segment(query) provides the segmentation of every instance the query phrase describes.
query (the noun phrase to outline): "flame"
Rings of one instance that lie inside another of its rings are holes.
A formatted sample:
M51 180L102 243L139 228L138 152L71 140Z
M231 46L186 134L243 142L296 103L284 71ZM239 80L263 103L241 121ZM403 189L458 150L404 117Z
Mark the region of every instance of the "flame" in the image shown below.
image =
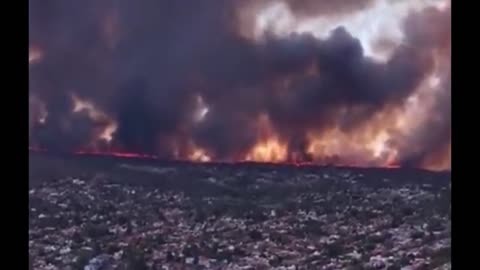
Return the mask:
M288 150L286 144L282 143L276 138L272 138L265 141L257 143L247 155L245 159L246 161L265 162L282 162L286 161L287 157Z
M309 143L307 152L317 161L327 157L337 156L342 157L342 161L350 165L389 166L395 165L403 157L399 156L400 148L407 147L412 150L416 144L412 140L411 134L416 134L424 128L425 123L436 120L442 116L433 114L436 105L439 91L444 91L442 80L445 76L439 75L443 67L439 65L432 73L406 101L402 106L388 107L376 114L362 125L352 130L344 131L338 126L319 132L310 132L307 136ZM451 153L450 148L439 153L435 153L432 158L424 162L422 167L434 170L444 170L450 168Z
M46 122L48 115L48 111L47 111L45 103L41 101L38 97L30 93L29 98L29 109L32 119L30 120L34 123L38 123L43 124Z
M266 162L284 162L287 160L288 152L288 148L287 144L281 141L276 134L269 118L267 114L261 114L258 119L256 127L257 131L257 142L250 150L245 156L244 161Z
M35 64L41 61L43 57L43 52L37 47L33 46L29 48L29 65Z
M104 140L105 142L110 143L113 139L113 135L117 129L117 123L106 114L103 112L97 109L95 105L87 100L82 99L72 93L73 109L73 113L78 113L82 111L86 111L88 115L91 119L100 123L105 123L104 128L99 132L98 139Z
M111 142L113 139L113 135L117 129L117 125L115 122L111 122L103 131L100 135L99 137L107 142Z
M347 130L339 123L333 123L329 128L320 130L310 130L299 139L306 140L305 151L314 162L320 163L326 159L334 158L337 164L383 166L392 167L399 161L400 148L408 143L409 134L417 134L424 124L441 116L428 114L436 104L435 98L442 84L441 66L450 66L450 54L446 52L448 46L438 51L436 67L433 73L405 103L395 108L387 107L377 113L364 124ZM450 8L450 0L398 1L392 4L387 0L381 0L362 12L356 12L348 16L322 16L309 18L296 16L287 4L279 2L255 1L267 3L248 15L243 14L252 28L246 37L259 41L266 37L266 33L272 33L280 37L287 37L291 34L307 32L318 38L326 38L333 29L343 26L359 40L367 56L379 61L385 61L389 59L394 48L402 43L403 37L402 25L410 9L417 10L432 6L445 10ZM260 162L288 162L292 160L292 147L282 134L277 134L267 114L261 114L252 131L256 136L254 146L240 153L236 160ZM111 144L117 129L117 123L109 115L102 111L91 101L72 95L74 113L86 112L89 118L100 124L99 130L95 130L95 139ZM177 159L206 162L218 159L207 150L197 145L186 135L180 138L164 143L173 149L173 156ZM121 32L119 28L119 14L114 8L102 21L103 37L109 49L113 51L121 37ZM280 78L274 82L280 84L274 94L281 96L280 100L288 100L290 84L295 81L296 76L314 76L319 74L318 66L313 60L311 64L304 72ZM451 143L444 149L425 160L423 166L436 170L450 168ZM196 106L190 120L197 124L210 117L213 112L204 97L197 95L194 106ZM35 43L29 47L29 65L32 66L42 61L49 51ZM46 123L48 114L44 104L40 103L32 114L30 125ZM76 151L77 154L88 154L109 155L123 157L155 157L138 153L85 151ZM378 48L374 46L380 39L385 42ZM188 133L191 126L187 125L181 132ZM337 118L341 119L341 109ZM413 143L409 148L416 148Z
M388 106L382 111L376 113L362 125L348 129L342 128L339 121L327 129L319 130L312 130L306 134L306 146L304 150L309 159L294 158L289 144L277 134L267 114L260 115L254 128L257 134L256 143L247 151L234 161L281 163L291 163L295 165L332 163L339 166L351 166L398 167L399 155L399 148L409 140L404 140L412 130L421 127L424 122L432 119L428 113L430 109L434 104L431 93L436 90L440 85L438 74L432 74L416 92L401 106ZM116 123L89 101L72 95L74 113L85 112L94 120L104 123L109 123L98 134L98 139L111 143L117 127ZM176 160L185 160L197 162L219 161L206 150L194 143L192 139L187 136L174 139L173 144ZM421 167L433 170L442 170L450 168L451 151L450 144L447 149L434 155L424 162ZM93 148L84 149L74 152L81 155L105 155L130 158L157 158L157 156L139 153L132 153L113 150L116 147L109 147L110 152L92 151ZM338 120L342 119L343 114L352 113L345 108L338 111Z
M191 154L189 155L188 159L192 161L207 162L211 161L211 159L209 155L208 155L206 151L200 148L195 148Z
M76 155L87 155L104 156L108 156L125 158L129 158L150 159L158 159L158 157L154 155L144 154L140 153L122 152L117 152L113 151L111 152L91 151L80 150L73 153Z
M308 142L307 153L311 155L314 160L320 160L326 157L333 157L337 156L342 157L342 161L354 165L359 165L363 164L381 166L385 166L394 162L397 158L398 152L392 144L393 137L400 133L406 122L405 115L398 110L390 109L386 109L385 111L378 113L364 125L356 127L352 130L344 131L338 126L319 132L310 132L307 136Z
M74 94L72 94L72 99L74 104L73 111L74 112L79 112L84 110L88 112L91 117L94 118L100 117L100 116L102 113L98 111L92 103L86 100L84 100L80 98Z

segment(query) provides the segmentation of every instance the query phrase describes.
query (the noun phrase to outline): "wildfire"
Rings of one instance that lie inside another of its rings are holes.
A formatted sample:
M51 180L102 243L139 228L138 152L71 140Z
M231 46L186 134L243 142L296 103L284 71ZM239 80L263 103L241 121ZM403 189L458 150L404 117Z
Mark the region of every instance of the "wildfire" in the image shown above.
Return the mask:
M130 158L151 159L158 159L158 157L154 155L151 155L139 153L119 152L114 152L116 151L111 152L91 151L86 151L80 150L82 151L77 151L73 153L76 155L87 155L104 156L108 156L126 158Z
M111 142L113 138L113 135L117 128L117 125L113 122L107 126L100 135L99 137L104 140L108 142Z
M29 65L31 65L40 62L43 57L43 52L38 48L33 46L29 48Z
M245 159L246 161L265 162L282 162L286 161L287 157L288 150L286 144L281 143L277 138L273 138L262 142L260 142L255 145Z
M31 118L32 123L37 123L44 124L48 116L48 112L47 112L45 104L38 98L34 95L32 93L29 97L29 110Z
M425 82L421 89L413 94L405 103L403 107L388 107L383 111L376 113L371 119L360 126L346 130L339 125L319 131L310 131L306 136L305 154L312 159L306 160L301 158L292 160L292 147L277 134L267 114L261 114L258 118L255 128L257 133L257 142L241 157L235 161L279 163L296 162L310 162L323 164L329 161L337 165L397 167L399 156L398 148L402 143L401 138L411 130L419 127L427 118L425 106L418 106L422 104L432 106L427 94L440 85L438 77L432 74ZM85 155L106 155L129 158L158 158L153 155L116 151L114 147L110 145L117 127L116 123L92 103L72 94L73 108L73 113L85 112L92 120L106 124L101 126L97 139L102 140L108 144L112 150L105 152L94 150L79 150L74 154ZM199 162L218 161L209 154L207 150L197 145L190 139L186 139L188 144L184 151L176 151L175 159ZM450 144L443 152L430 158L423 163L423 167L434 170L442 170L450 167L451 148ZM198 101L203 117L208 108L200 97ZM45 121L46 114L40 114L39 122ZM339 117L348 111L339 110ZM176 142L180 150L182 144L181 140ZM31 151L41 151L42 149L30 148Z
M206 151L200 148L196 147L195 147L188 157L189 160L194 161L203 162L207 162L211 161L211 157L208 155Z
M91 119L100 123L106 123L102 129L99 133L98 138L107 142L111 142L113 138L113 135L117 129L117 124L109 116L102 112L97 109L94 104L86 100L84 100L72 94L72 100L74 104L73 111L74 113L78 113L82 111L86 111Z
M328 129L316 132L312 131L306 135L307 145L305 151L314 161L320 162L337 157L341 157L341 160L334 162L351 165L387 166L395 163L398 157L398 151L391 142L395 134L403 132L410 127L406 118L406 114L399 110L390 109L379 113L364 125L356 128L353 130L343 131L339 126L335 126ZM260 115L258 122L258 141L248 152L245 157L245 161L266 162L273 162L277 163L290 161L291 157L289 152L292 152L291 145L279 138L272 127L267 115ZM301 159L297 161L303 162L307 161Z
M85 29L73 19L52 18L66 27L50 29L49 24L40 24L29 45L29 63L31 75L29 114L30 144L47 148L30 148L31 151L57 150L74 152L80 155L106 155L130 158L159 158L155 156L126 151L156 153L159 157L198 162L231 161L235 162L302 163L391 167L409 165L437 170L450 169L451 144L448 140L450 100L450 30L449 0L403 1L379 0L365 6L346 11L327 10L313 1L306 1L299 10L295 1L246 1L244 5L220 5L210 13L210 4L204 5L208 14L224 14L223 8L241 13L205 21L206 17L181 11L181 5L172 7L173 20L168 16L155 23L156 11L130 13L130 5L106 5L100 21L92 20L91 28ZM169 27L149 27L165 23L182 23L182 35L171 35ZM198 46L191 55L186 49L185 39ZM169 42L156 46L158 36L171 37ZM92 41L85 44L74 42L77 38ZM57 35L62 38L48 39L41 35ZM155 7L138 5L145 10ZM100 94L89 89L102 89ZM191 21L199 22L191 29ZM69 99L68 90L74 90Z
M72 100L74 104L73 111L74 112L79 112L83 110L87 111L92 118L98 118L99 116L103 114L97 110L93 104L86 100L84 100L73 94L72 95Z
M256 127L257 129L257 142L250 150L246 155L244 159L247 161L264 162L286 162L288 155L288 148L287 144L281 141L276 134L267 114L261 114L258 119Z

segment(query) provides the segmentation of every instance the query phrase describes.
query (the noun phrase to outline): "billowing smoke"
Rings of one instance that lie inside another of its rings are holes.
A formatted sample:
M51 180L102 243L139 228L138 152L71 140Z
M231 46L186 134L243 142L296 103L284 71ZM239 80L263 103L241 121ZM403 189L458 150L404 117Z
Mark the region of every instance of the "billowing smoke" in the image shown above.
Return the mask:
M285 0L284 2L288 5L292 12L301 16L332 15L332 16L341 15L355 11L364 9L372 5L377 1L373 0L338 0L334 1L326 0ZM275 1L269 0L273 3Z
M298 18L361 12L379 1L228 1L224 0L192 1L144 0L74 1L29 1L30 49L30 145L38 147L62 151L92 150L149 153L168 158L196 158L200 156L215 160L308 161L339 160L343 163L370 165L398 164L423 166L450 143L450 8L426 8L405 17L402 40L395 45L389 59L381 62L367 55L360 39L340 25L321 38L309 32L293 32L282 35L265 30L261 38L249 36L245 27L253 27L252 21L246 21L244 15L247 10L253 19L263 7L279 2L285 3ZM392 126L392 122L400 120L408 121L409 102L414 98L423 115L404 127ZM427 81L437 75L439 83L430 87Z

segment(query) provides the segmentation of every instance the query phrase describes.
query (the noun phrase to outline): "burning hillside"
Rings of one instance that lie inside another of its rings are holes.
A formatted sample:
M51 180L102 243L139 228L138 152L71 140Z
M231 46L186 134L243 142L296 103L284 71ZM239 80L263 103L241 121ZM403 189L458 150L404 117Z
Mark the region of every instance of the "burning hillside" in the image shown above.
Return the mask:
M364 166L408 166L442 169L450 169L451 91L450 50L451 38L450 3L446 1L403 1L395 2L383 0L353 1L292 1L288 0L234 1L217 0L205 1L101 1L86 0L77 2L51 1L29 1L30 48L29 52L30 84L29 142L31 147L53 151L91 153L134 153L168 159L204 161L306 162Z

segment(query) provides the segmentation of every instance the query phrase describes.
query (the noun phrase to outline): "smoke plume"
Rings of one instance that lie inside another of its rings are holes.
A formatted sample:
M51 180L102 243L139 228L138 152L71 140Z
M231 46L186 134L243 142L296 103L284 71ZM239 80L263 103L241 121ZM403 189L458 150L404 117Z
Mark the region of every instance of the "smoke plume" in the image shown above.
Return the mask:
M262 2L214 0L205 1L167 0L128 1L124 0L92 1L30 0L29 4L30 48L30 108L29 121L31 145L57 151L95 150L100 151L123 151L154 154L166 158L209 160L300 161L324 162L330 160L358 165L390 165L429 166L450 142L450 7L441 9L432 7L415 12L406 17L403 26L403 40L395 45L389 59L381 62L367 56L361 40L342 26L332 29L324 39L308 32L297 32L281 35L266 31L260 39L245 35L245 29L253 25L243 15L247 10L253 18L262 7L279 1L270 0ZM306 17L360 12L379 1L283 1L299 19ZM416 110L421 116L408 118L411 110ZM429 85L427 81L436 76L439 82ZM415 99L415 108L408 104Z

